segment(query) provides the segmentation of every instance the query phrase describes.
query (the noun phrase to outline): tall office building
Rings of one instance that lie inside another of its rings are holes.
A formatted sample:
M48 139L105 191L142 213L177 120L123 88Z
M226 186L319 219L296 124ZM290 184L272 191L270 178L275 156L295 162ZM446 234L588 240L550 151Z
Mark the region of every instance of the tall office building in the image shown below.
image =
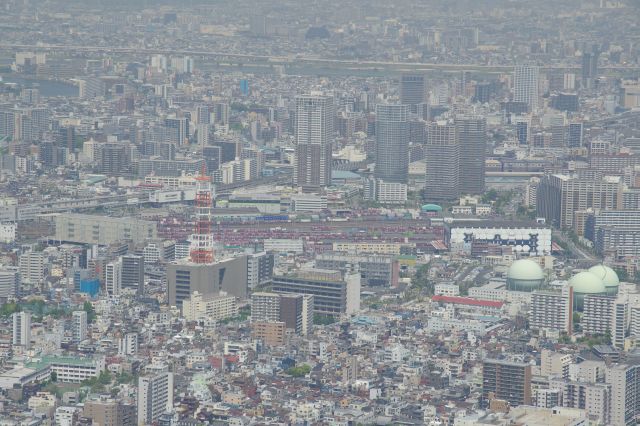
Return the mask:
M308 270L301 270L294 274L286 276L274 276L272 290L277 293L291 293L313 296L313 310L315 314L327 316L338 316L342 314L352 315L360 310L360 275L356 273L344 273L321 269L312 269Z
M409 110L409 105L404 105L380 104L376 106L376 153L375 178L386 182L401 183L406 184L408 179L408 157L409 135L409 124L408 120Z
M294 330L296 333L301 334L303 330L303 323L308 322L308 318L303 317L303 311L304 295L300 294L282 294L280 300L280 321L285 322L286 328Z
M17 312L12 314L13 327L12 332L12 342L13 346L20 346L27 350L31 347L31 314L28 312Z
M514 68L514 102L519 102L526 103L529 107L530 112L538 108L539 94L538 88L539 82L539 70L537 66L521 65Z
M202 154L204 159L206 163L206 172L209 176L214 172L220 169L222 162L222 148L219 146L204 146L202 149Z
M87 312L83 311L74 311L72 315L72 328L73 338L74 342L79 343L85 340L87 337L88 324L87 319Z
M611 385L611 416L609 424L616 425L632 425L636 424L636 420L640 413L640 365L617 364L608 368L606 374L606 382Z
M511 406L526 405L531 405L531 381L532 373L530 364L516 362L512 362L504 360L486 359L483 363L483 384L482 395L485 400L492 394L496 398L509 402Z
M56 145L61 147L65 147L71 152L73 152L75 143L76 135L76 130L74 126L63 126L58 128L58 130L55 136L56 141Z
M598 67L599 53L596 49L592 49L592 51L586 51L582 53L581 75L582 79L581 83L583 88L589 88L593 86L593 81L598 75Z
M546 219L549 224L559 228L572 228L574 224L575 211L582 211L590 208L602 210L614 210L622 208L622 198L623 185L619 177L607 177L569 176L556 174L543 177L538 186L536 200L538 214Z
M274 257L273 253L262 252L260 253L249 254L247 258L247 275L248 285L250 289L254 289L266 285L272 281L274 262Z
M460 171L460 145L457 133L456 125L452 122L438 121L429 124L427 133L426 156L425 198L430 201L441 201L454 200L458 198L460 194L460 187L459 183Z
M116 296L120 295L122 287L121 276L122 278L122 260L116 260L118 261L111 262L106 265L105 272L105 289L106 293L110 296Z
M425 74L415 74L408 73L400 75L400 100L401 104L410 106L411 112L415 113L417 110L417 105L425 103L427 90L426 89L426 78Z
M198 146L202 149L206 146L212 141L214 140L213 132L214 130L212 126L208 124L199 124L195 126L195 130L196 138Z
M19 295L20 283L20 276L19 272L17 268L6 267L2 267L0 270L0 302L6 302L7 299L16 297Z
M531 118L528 116L516 116L514 124L515 126L517 140L520 145L528 145L531 141L531 124L530 126Z
M173 373L167 372L163 372L153 375L140 377L138 381L138 395L137 399L138 411L138 424L144 425L152 423L160 417L164 413L173 409L173 396L174 390Z
M142 294L144 290L144 272L145 264L143 256L129 254L121 257L121 262L122 266L121 273L121 287L134 289L138 294Z
M459 180L459 184L460 192L464 194L483 194L485 187L485 165L486 143L486 119L482 117L460 116L454 120L460 145Z
M211 109L210 105L199 105L196 109L196 116L197 124L203 124L207 125L211 124Z
M215 103L213 111L214 124L218 126L228 126L229 122L229 115L230 109L229 104L225 103Z
M249 291L247 273L248 275L247 256L240 256L234 258L222 260L211 264L198 264L182 261L167 265L167 273L168 301L171 306L182 307L183 301L189 299L193 293L197 291L204 296L223 291L244 300L247 296Z
M570 123L568 127L567 138L567 144L569 148L580 148L583 144L583 123Z
M166 118L164 124L167 131L166 135L167 141L173 143L177 145L182 145L188 142L189 132L189 119L185 117L179 118Z
M127 146L123 143L105 143L103 144L97 145L94 155L99 164L99 169L101 173L112 175L120 174L129 163L130 155L127 151Z
M333 98L328 96L312 95L302 95L296 97L296 164L294 172L294 185L304 189L316 190L327 186L331 184L332 141L334 133L334 111Z

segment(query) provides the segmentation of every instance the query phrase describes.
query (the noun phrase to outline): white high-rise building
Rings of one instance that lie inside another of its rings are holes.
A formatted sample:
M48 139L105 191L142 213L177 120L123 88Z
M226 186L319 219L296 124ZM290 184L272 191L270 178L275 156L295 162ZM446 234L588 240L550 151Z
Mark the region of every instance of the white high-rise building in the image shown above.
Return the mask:
M611 387L611 415L608 424L615 425L632 425L636 424L636 418L640 413L640 382L640 365L616 364L607 369L606 377L606 381Z
M514 76L514 102L523 102L529 105L529 109L532 111L538 109L539 88L538 90L539 80L539 70L537 66L523 65L515 67Z
M31 345L31 314L28 312L17 312L12 314L13 326L13 335L12 342L13 346L20 346L28 350Z
M566 286L561 292L539 291L534 291L531 296L531 308L530 321L531 329L542 331L543 330L551 330L561 332L571 333L572 327L572 308L571 304L572 296L570 287Z
M616 348L624 350L625 346L625 341L629 327L629 307L628 298L624 296L619 296L613 304L613 310L611 320L611 344Z
M312 332L313 324L313 313L314 295L303 295L302 314L302 328L301 335L305 336Z
M21 279L26 282L33 283L38 283L44 280L44 256L42 252L35 252L31 251L23 254L20 256L19 267Z
M137 354L138 350L138 333L127 333L119 339L118 346L118 354L121 356L132 356Z
M630 321L629 332L630 336L640 336L640 305L631 305L630 308Z
M294 184L299 187L317 188L329 186L331 182L332 145L334 133L334 106L332 97L315 94L296 96L296 165L294 171Z
M72 322L73 340L78 343L84 341L87 337L88 324L87 319L87 312L83 311L74 311L72 315Z
M122 260L116 260L118 261L111 262L106 265L105 274L105 287L106 291L109 296L116 296L120 295L122 285L121 281L122 273Z
M629 298L625 295L613 296L591 295L587 295L584 300L583 324L582 328L585 333L591 335L602 335L609 334L611 337L611 344L617 348L624 349L626 339L630 332L631 314L632 310L629 303Z
M138 424L144 425L149 424L156 420L163 414L173 409L173 374L168 372L162 372L155 375L140 377L138 383L137 411L138 415Z

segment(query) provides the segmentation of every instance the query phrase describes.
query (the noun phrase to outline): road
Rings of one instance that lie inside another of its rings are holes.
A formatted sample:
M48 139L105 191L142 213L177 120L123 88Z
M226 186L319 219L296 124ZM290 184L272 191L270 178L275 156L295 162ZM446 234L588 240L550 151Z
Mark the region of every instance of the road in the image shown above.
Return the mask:
M598 258L590 253L579 247L569 238L561 231L554 230L552 236L567 245L569 251L578 258L594 262L598 262L599 260Z

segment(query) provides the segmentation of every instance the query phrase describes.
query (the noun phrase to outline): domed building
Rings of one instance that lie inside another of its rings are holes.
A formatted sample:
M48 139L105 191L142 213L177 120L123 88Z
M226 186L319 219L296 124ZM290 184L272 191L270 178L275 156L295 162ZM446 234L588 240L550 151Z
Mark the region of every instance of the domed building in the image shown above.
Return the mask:
M606 289L604 283L595 273L584 271L573 276L569 281L569 285L573 290L573 306L574 311L582 312L584 307L584 299L585 295L606 295Z
M544 274L542 269L539 264L532 260L528 259L520 259L512 263L507 273L507 290L514 291L531 292L542 287L544 283Z
M442 207L436 204L425 204L421 206L421 211L424 213L433 213L431 214L437 213L441 213L442 211Z
M611 268L603 264L592 266L589 271L600 278L605 286L606 294L614 296L617 295L620 282L617 273Z

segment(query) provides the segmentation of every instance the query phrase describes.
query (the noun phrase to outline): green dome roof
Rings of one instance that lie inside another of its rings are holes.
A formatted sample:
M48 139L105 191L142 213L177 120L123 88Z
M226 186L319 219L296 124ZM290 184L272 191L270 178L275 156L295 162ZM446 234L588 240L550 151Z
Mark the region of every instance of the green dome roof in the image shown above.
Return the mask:
M426 204L421 207L422 212L423 211L429 211L438 212L442 211L442 207L438 205L434 204Z
M507 273L507 278L514 280L544 280L544 274L542 269L537 262L527 259L520 259L513 262L509 269Z
M573 288L574 292L578 293L589 294L594 294L605 293L605 286L602 281L598 276L591 272L583 271L573 276L569 281L569 285Z
M606 287L618 287L620 282L617 273L611 268L602 264L592 266L589 271L600 278L605 286Z

